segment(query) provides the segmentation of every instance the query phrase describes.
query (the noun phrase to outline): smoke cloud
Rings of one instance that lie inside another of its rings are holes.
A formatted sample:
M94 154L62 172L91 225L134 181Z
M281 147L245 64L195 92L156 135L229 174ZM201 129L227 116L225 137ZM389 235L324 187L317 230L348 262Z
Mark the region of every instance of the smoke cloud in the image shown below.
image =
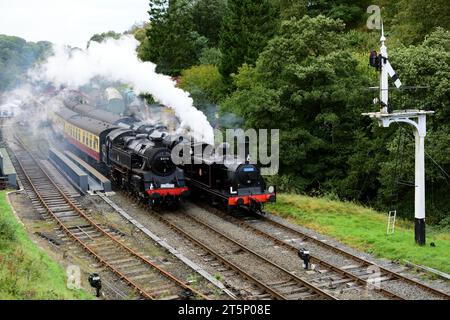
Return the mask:
M11 116L15 116L19 115L22 111L21 107L28 101L32 100L34 96L32 90L32 86L27 84L23 84L23 85L16 88L10 91L8 91L0 95L0 115L6 117Z
M101 43L92 42L87 50L83 51L78 49L72 50L62 46L55 46L53 55L37 69L32 71L30 75L34 80L50 82L59 87L63 85L74 89L87 84L96 77L101 77L113 81L117 81L131 85L137 94L151 94L156 101L174 110L176 115L181 121L179 132L189 132L196 140L214 144L214 132L205 115L193 106L193 100L188 93L176 87L176 83L168 76L156 73L156 65L150 62L142 62L137 56L136 49L139 42L131 36L124 36L117 40L108 39Z

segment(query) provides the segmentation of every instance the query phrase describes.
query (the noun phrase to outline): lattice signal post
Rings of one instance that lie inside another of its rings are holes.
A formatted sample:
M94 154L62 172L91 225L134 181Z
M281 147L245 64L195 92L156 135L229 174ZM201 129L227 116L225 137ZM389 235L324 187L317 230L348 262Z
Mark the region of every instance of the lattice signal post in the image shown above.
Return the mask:
M386 39L384 35L384 30L382 27L381 46L380 53L378 56L375 51L371 53L370 60L370 64L380 71L380 99L381 109L379 112L367 113L362 114L368 116L378 121L380 126L387 128L393 123L407 123L413 127L415 138L415 240L418 245L426 245L425 226L425 138L427 133L426 126L426 121L427 115L433 114L433 111L414 110L406 110L389 112L389 84L388 80L390 76L395 83L396 87L400 88L402 84L389 62L388 57L387 48L385 44Z

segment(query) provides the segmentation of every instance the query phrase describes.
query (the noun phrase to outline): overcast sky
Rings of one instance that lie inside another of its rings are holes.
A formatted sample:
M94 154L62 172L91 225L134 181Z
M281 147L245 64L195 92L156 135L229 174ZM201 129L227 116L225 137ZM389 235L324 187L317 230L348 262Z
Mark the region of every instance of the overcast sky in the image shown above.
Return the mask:
M30 41L46 40L56 43L67 44L84 48L92 34L105 32L111 30L118 32L122 32L130 28L134 23L148 21L148 0L0 0L0 34L14 35Z

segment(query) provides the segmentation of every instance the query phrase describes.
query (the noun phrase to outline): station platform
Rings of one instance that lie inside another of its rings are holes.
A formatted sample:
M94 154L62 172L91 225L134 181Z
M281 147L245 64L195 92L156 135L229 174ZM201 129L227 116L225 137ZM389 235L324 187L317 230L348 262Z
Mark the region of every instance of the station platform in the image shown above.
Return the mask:
M74 163L66 156L62 153L54 148L49 148L49 158L53 165L67 177L70 181L73 184L83 193L87 193L89 189L88 179L88 175L84 172Z
M112 191L112 185L110 180L104 176L93 167L72 152L68 151L60 151L54 148L49 148L49 157L50 161L80 192L84 194L90 192L103 192L107 193Z
M65 151L64 154L71 160L83 171L88 175L89 185L89 191L96 191L111 192L112 190L111 181L86 162L73 153L69 151Z
M0 148L0 189L11 188L12 188L16 189L18 185L17 184L17 174L6 149L4 148Z

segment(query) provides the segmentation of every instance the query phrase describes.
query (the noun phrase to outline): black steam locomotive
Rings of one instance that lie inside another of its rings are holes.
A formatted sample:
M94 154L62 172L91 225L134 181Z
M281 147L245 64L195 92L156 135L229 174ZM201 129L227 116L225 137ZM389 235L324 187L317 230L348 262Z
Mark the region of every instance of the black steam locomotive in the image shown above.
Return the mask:
M223 152L219 154L215 151L209 153L204 150L215 150L207 144L192 144L190 147L190 155L189 160L184 162L181 166L185 173L187 184L192 191L205 195L216 204L224 205L230 210L240 207L248 209L255 212L262 212L265 202L276 202L276 192L275 187L271 186L267 187L265 182L257 165L251 164L245 159L240 159L237 156L227 155L228 144L224 144L220 147Z
M190 190L205 196L214 202L225 206L229 209L243 207L256 212L261 212L265 203L276 201L276 192L273 186L267 187L258 166L251 164L245 159L239 159L234 156L227 156L226 144L222 146L223 156L214 152L205 155L205 149L215 149L206 144L183 144L183 150L189 149L189 161L183 162L177 167L171 159L171 152L176 145L183 143L181 138L167 134L167 128L161 125L150 125L139 121L132 117L122 116L89 105L84 97L76 92L72 92L64 98L64 107L57 112L55 122L61 121L58 116L65 122L75 126L75 132L81 129L91 135L95 142L94 148L86 148L83 137L73 136L71 130L67 131L67 125L62 126L66 139L80 150L98 162L106 165L111 179L123 188L148 200L149 206L161 202L170 202L187 196Z
M188 195L189 191L185 184L183 171L175 166L170 157L170 150L179 140L173 141L166 131L164 126L152 126L130 121L129 125L122 125L114 124L83 115L65 107L61 106L58 110L49 114L51 120L56 131L60 133L68 143L107 171L112 181L126 190L147 201L150 206L161 203L170 203L177 202Z
M150 207L157 203L166 202L174 202L189 195L189 191L185 184L183 171L174 164L171 158L171 153L170 148L174 142L170 140L165 132L156 129L148 134L136 133L136 130L121 129L112 130L106 137L106 144L102 151L107 155L106 159L112 180L121 185L123 188L133 192L143 198L148 198Z

